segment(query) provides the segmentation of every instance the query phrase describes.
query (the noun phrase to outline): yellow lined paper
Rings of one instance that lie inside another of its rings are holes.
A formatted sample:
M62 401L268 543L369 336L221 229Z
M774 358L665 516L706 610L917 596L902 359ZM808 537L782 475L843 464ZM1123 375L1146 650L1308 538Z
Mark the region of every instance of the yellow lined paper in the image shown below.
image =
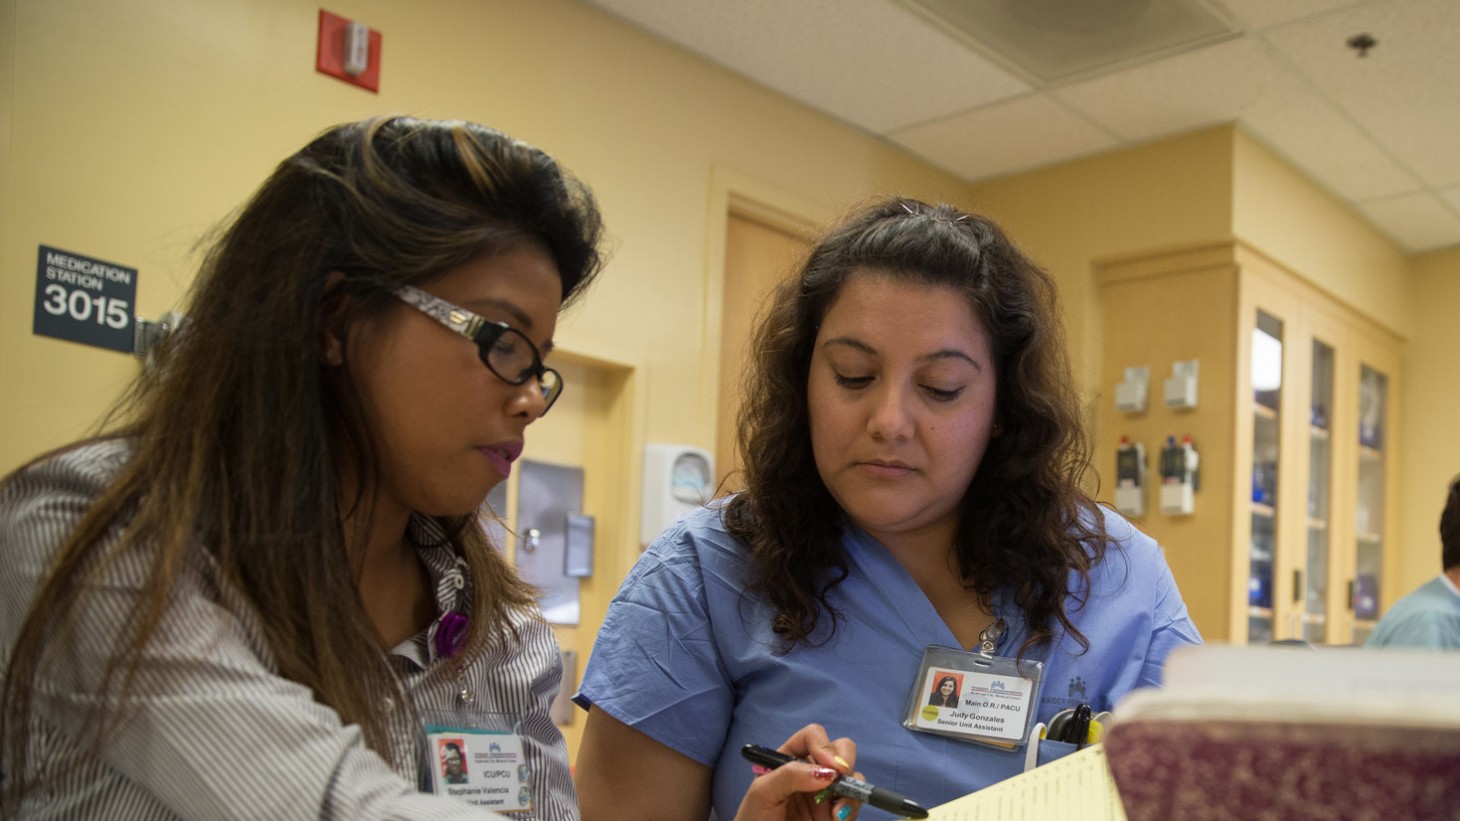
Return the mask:
M1127 821L1105 755L1103 745L1092 745L1072 754L934 808L930 812L930 821Z

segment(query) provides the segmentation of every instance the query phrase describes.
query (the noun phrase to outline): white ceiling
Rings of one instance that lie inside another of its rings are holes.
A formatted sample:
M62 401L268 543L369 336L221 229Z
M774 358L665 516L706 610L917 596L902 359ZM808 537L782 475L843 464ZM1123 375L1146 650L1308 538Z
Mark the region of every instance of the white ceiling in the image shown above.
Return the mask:
M1234 33L1213 44L1047 82L1021 69L987 45L957 34L908 0L587 0L622 19L824 112L890 141L972 182L1149 141L1216 124L1238 122L1253 136L1352 207L1407 250L1417 252L1460 244L1460 0L1188 0L1230 25ZM980 0L985 6L1012 9L1019 4L1096 4L1145 15L1159 13L1176 0ZM1378 42L1363 58L1346 41L1363 32Z

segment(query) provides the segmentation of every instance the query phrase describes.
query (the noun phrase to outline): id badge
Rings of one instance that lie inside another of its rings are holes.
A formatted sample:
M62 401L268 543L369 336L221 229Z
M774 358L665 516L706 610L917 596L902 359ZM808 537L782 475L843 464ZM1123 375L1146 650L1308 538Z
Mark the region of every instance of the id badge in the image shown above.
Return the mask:
M1043 663L932 645L926 648L911 691L903 725L911 730L941 735L1005 750L1017 750L1027 743L1040 689Z
M458 713L423 715L424 744L423 781L430 792L451 797L500 813L528 812L532 809L530 782L532 775L526 758L523 740L511 716L468 716Z

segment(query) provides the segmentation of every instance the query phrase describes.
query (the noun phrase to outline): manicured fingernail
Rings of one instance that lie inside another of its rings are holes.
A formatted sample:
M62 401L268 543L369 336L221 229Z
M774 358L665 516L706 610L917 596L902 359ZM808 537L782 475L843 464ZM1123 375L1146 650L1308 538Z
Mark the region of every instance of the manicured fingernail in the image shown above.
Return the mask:
M850 769L851 765L844 759L840 755L834 756L834 761L840 766L845 769Z
M771 768L756 764L752 766L752 770L755 775L758 776L764 775L772 771Z
M836 818L840 821L846 821L846 819L850 817L852 810L851 804L844 803L835 811Z
M812 772L813 777L819 780L828 781L832 780L838 777L839 773L831 768L823 767L815 767Z
M825 802L830 794L830 789L826 788L821 790L814 795L814 803L819 805Z

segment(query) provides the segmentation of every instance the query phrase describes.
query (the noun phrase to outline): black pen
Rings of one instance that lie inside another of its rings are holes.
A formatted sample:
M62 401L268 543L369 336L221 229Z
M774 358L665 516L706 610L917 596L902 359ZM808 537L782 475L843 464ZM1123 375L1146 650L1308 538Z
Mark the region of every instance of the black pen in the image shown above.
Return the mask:
M908 818L923 819L928 818L928 812L912 800L895 792L874 786L848 775L839 775L828 788L833 794L861 802ZM743 757L755 764L774 769L798 759L773 749L748 743L741 750Z

